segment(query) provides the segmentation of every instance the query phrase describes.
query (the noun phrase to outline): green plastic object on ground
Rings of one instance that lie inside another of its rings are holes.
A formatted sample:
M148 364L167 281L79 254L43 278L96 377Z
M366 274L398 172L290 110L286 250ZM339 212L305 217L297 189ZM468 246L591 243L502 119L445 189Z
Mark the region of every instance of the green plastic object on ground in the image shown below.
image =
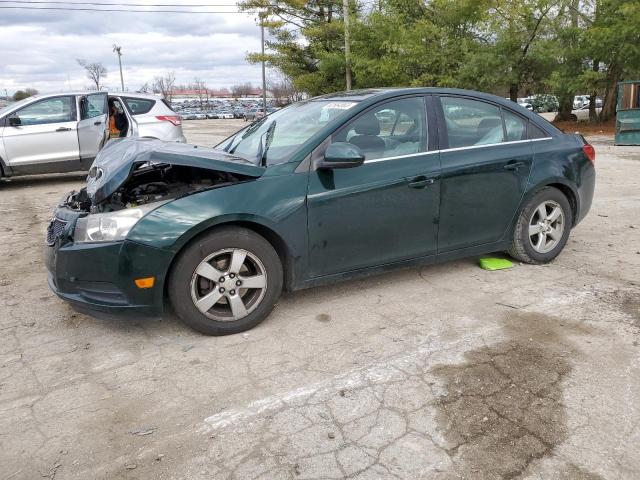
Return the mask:
M510 268L514 266L513 262L506 259L500 258L486 257L482 257L484 258L480 258L480 265L483 269L492 271L497 270L506 269Z

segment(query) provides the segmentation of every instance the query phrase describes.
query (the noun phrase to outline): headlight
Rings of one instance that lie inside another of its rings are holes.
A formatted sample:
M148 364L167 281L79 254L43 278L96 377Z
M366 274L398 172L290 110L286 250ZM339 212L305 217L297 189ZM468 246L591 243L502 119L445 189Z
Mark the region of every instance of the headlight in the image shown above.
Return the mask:
M133 226L144 216L161 205L167 202L156 202L142 206L106 213L88 215L77 220L74 232L74 241L77 243L102 242L123 240L127 235Z

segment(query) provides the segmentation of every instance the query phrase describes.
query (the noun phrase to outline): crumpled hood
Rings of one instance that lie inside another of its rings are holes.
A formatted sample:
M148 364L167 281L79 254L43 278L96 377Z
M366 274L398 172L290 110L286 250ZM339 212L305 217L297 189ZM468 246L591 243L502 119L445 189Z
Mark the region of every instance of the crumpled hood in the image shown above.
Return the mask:
M211 148L145 138L111 139L97 156L89 172L87 179L87 193L93 204L99 203L113 193L127 180L134 164L143 163L169 164L194 167L259 178L267 168L258 166L242 158Z

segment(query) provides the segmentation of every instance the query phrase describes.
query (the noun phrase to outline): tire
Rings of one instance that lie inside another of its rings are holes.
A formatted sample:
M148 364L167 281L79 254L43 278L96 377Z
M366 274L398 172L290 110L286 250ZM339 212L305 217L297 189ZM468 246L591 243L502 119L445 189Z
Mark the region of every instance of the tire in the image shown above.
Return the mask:
M243 332L261 323L270 313L281 295L283 284L283 269L279 256L271 244L261 236L248 229L239 227L223 227L196 239L181 252L170 273L168 287L170 301L178 317L191 328L207 335L225 335Z
M570 120L577 123L578 119L576 114L571 114L570 116Z
M567 197L558 189L551 187L544 187L534 195L522 209L518 217L514 230L512 244L508 252L514 259L530 264L544 264L550 262L558 256L567 242L573 222L573 214ZM545 218L541 220L544 208Z

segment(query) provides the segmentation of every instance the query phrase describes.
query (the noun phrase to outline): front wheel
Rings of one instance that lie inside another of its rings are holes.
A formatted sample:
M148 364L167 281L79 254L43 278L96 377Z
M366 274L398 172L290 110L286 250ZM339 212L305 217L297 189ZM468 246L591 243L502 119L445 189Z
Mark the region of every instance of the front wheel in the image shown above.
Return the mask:
M535 194L521 211L514 230L512 243L509 253L513 258L526 263L535 264L543 264L551 261L558 256L564 247L568 239L573 220L571 207L565 195L557 189L552 187L545 187Z
M268 241L251 230L235 227L227 227L212 232L198 239L183 251L172 269L169 280L168 292L174 310L182 321L196 330L207 335L223 335L237 333L253 328L267 317L275 305L282 291L283 279L282 265L277 253Z

